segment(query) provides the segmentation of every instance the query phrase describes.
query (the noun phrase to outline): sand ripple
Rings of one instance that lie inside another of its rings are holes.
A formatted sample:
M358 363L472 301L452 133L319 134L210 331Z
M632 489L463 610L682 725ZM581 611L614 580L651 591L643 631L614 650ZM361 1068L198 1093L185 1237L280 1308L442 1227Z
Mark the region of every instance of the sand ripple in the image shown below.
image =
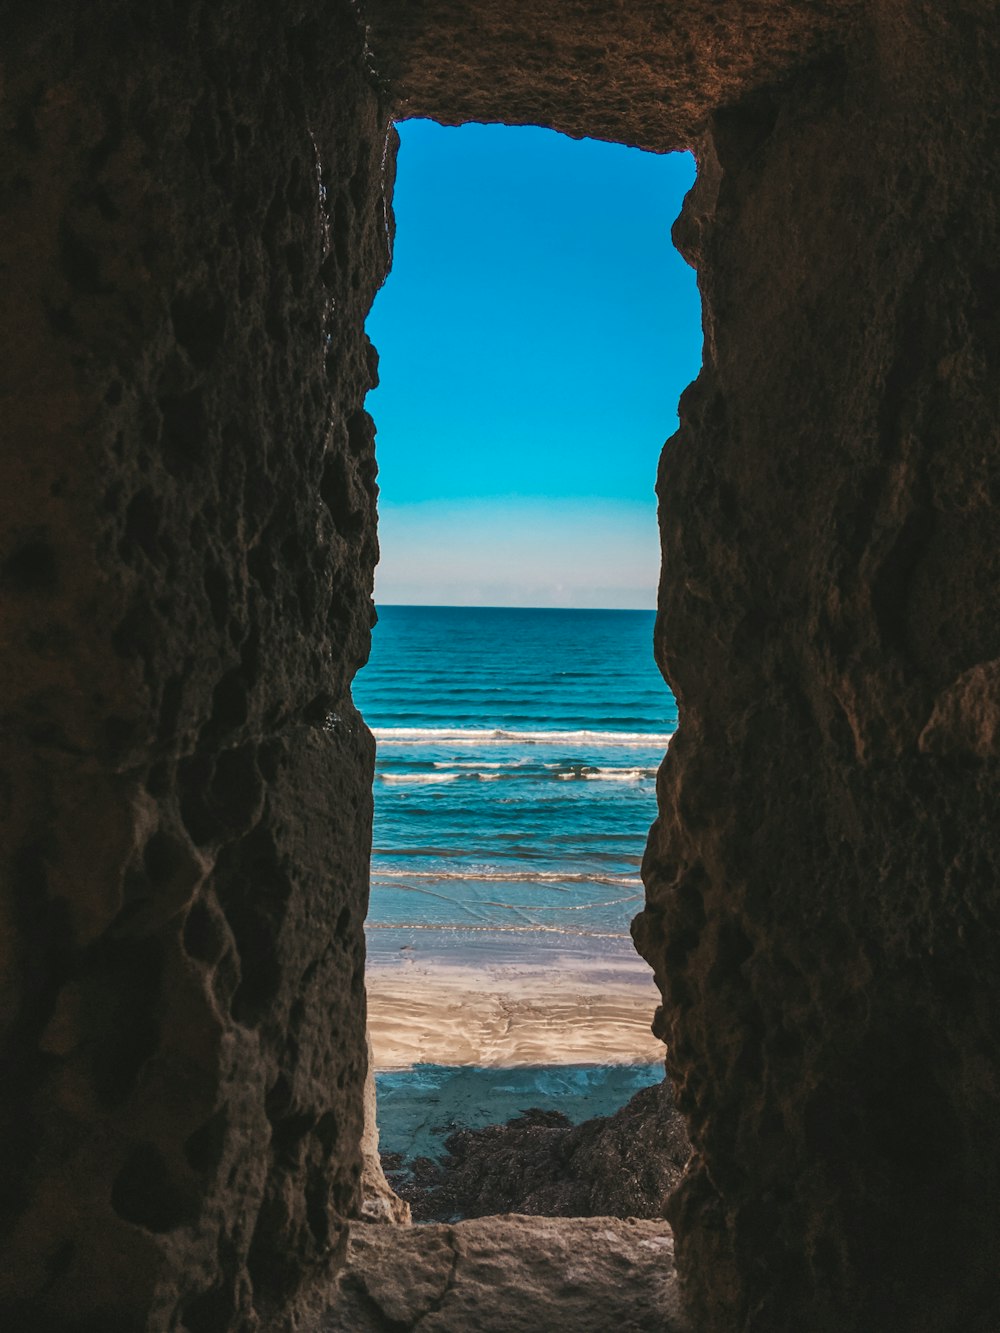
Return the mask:
M378 1071L404 1069L419 1063L497 1067L544 1065L633 1064L661 1060L665 1050L648 1028L659 997L648 969L638 958L635 963L603 960L589 967L575 960L575 966L475 967L420 961L369 967L367 977L370 1032Z

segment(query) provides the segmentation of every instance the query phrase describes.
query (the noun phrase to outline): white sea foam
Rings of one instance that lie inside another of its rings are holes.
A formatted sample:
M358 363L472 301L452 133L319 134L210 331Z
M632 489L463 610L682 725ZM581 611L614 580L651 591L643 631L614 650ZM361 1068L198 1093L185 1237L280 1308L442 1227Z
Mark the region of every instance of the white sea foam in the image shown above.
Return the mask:
M548 763L527 772L521 763L450 763L439 761L434 763L434 772L377 773L378 780L386 783L416 785L448 783L456 780L490 782L505 779L537 780L635 782L651 780L657 775L654 767L633 767L629 768L574 765L567 767L558 763Z
M591 939L630 940L630 935L626 932L589 930L564 926L538 923L526 924L492 923L485 924L453 923L440 923L421 921L382 922L368 920L365 924L367 930L405 931L421 931L445 933L552 934Z
M375 727L372 732L379 743L385 745L439 744L444 743L455 745L524 744L654 747L669 745L673 733L656 733L621 731L577 730L528 730L468 728Z
M460 881L571 884L595 884L634 887L640 883L639 877L632 875L603 875L599 873L562 872L556 871L479 869L474 867L466 870L421 870L398 868L384 868L373 866L372 880L393 879L405 880Z

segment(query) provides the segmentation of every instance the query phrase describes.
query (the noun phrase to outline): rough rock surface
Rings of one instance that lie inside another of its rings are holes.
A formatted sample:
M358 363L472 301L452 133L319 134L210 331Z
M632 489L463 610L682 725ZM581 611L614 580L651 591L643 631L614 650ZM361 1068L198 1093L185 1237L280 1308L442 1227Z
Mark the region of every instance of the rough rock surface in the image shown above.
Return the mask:
M1000 654L1000 400L997 67L1000 55L995 6L974 1L869 0L859 5L712 4L531 6L376 0L374 54L403 110L447 119L538 120L569 132L605 134L658 150L693 146L700 174L674 235L698 270L704 303L705 369L682 399L680 432L666 447L660 473L663 562L657 656L681 703L681 728L660 774L660 808L644 867L648 902L634 933L665 995L658 1023L696 1156L673 1210L681 1277L706 1330L990 1330L1000 1325L1000 937L996 664Z
M680 702L681 727L659 777L659 816L646 853L647 905L634 933L665 994L659 1029L669 1044L668 1064L696 1151L671 1213L686 1288L705 1330L946 1333L1000 1328L1000 838L996 659L1000 656L1000 354L999 140L995 98L983 96L1000 58L994 6L872 4L868 25L836 61L714 116L697 186L675 234L697 263L705 303L706 367L682 400L681 428L664 452L659 482L663 554L657 653Z
M566 1217L610 1216L663 1219L667 1200L679 1181L691 1153L684 1122L674 1105L668 1081L640 1091L614 1115L593 1118L575 1126L561 1113L531 1110L505 1124L455 1132L445 1141L449 1154L440 1164L421 1158L412 1170L388 1171L398 1193L409 1201L417 1221L446 1221L503 1213Z
M65 6L4 6L2 186L2 388L6 442L0 458L2 942L0 1024L0 1325L11 1330L218 1333L290 1305L302 1278L335 1260L357 1198L365 1068L363 966L373 743L350 701L350 679L368 651L375 512L373 432L362 403L375 371L362 323L387 261L385 127L351 5L99 4L73 20Z
M498 1216L446 1226L434 1225L400 1229L352 1225L347 1266L340 1278L335 1298L326 1309L303 1321L301 1333L500 1333L683 1333L688 1327L682 1316L674 1273L672 1236L666 1223L606 1218L564 1220L513 1216Z
M365 7L376 68L391 90L396 111L403 117L430 117L445 123L492 121L549 126L574 136L609 139L660 152L690 148L715 108L732 104L752 89L779 78L838 44L860 0L629 0L534 0L530 3L497 3L493 0L369 0Z
M361 324L388 257L392 160L383 99L443 119L532 120L659 149L695 146L700 174L675 235L698 268L705 306L705 362L660 469L664 570L656 641L683 718L662 773L637 937L665 996L659 1024L696 1154L673 1209L680 1270L702 1331L992 1333L1000 1324L1000 838L996 664L1000 659L1000 267L997 7L986 0L674 0L669 4L373 0L369 55L353 0L100 1L91 6L3 6L0 384L7 444L0 458L0 810L3 895L0 905L0 1323L43 1333L222 1333L291 1318L300 1284L338 1262L358 1192L365 1059L362 961L372 744L350 704L350 678L367 651L374 521L372 430L361 404L375 367Z
M412 1221L410 1203L395 1192L385 1174L379 1150L379 1129L377 1121L377 1094L372 1047L369 1035L366 1042L368 1065L363 1098L363 1128L360 1148L362 1161L360 1217L369 1222L406 1225Z

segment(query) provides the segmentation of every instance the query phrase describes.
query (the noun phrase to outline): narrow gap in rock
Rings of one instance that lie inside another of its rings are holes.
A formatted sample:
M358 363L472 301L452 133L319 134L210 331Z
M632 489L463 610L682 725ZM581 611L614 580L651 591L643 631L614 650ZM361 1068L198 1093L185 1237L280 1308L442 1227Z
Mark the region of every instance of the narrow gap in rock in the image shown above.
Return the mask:
M659 564L654 491L658 453L674 422L678 395L700 368L700 306L693 274L670 244L670 228L694 175L690 155L660 156L535 128L471 125L455 130L420 121L400 125L394 268L367 324L381 358L381 388L368 399L379 432L381 552L372 661L355 683L355 698L378 742L367 980L383 1165L418 1220L450 1220L500 1212L658 1217L689 1149L662 1075L663 1048L649 1028L659 995L629 936L629 921L643 905L639 866L655 806L655 772L677 723L676 703L652 662L652 631Z

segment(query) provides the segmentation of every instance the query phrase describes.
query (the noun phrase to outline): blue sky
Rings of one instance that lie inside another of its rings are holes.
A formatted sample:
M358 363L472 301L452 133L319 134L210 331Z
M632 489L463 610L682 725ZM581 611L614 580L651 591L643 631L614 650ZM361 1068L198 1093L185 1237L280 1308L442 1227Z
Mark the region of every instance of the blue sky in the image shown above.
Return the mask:
M659 156L530 127L475 125L451 128L424 121L403 121L394 204L397 224L393 269L369 316L367 329L380 354L380 385L366 400L378 430L381 560L376 576L376 600L384 603L625 607L653 607L658 570L654 485L659 449L676 427L676 399L701 366L700 304L693 274L671 245L670 228L695 172L690 155Z

